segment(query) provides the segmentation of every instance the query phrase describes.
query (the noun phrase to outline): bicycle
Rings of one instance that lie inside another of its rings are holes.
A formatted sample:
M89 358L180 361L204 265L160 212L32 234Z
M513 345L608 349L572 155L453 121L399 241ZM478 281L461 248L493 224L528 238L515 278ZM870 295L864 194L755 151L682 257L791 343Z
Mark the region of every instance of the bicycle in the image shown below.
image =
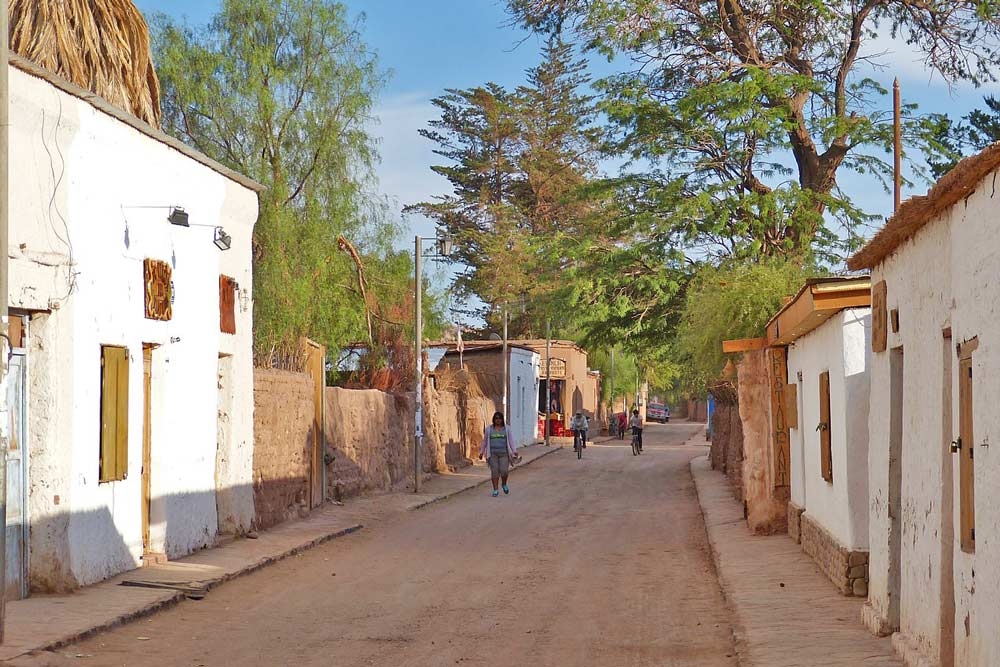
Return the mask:
M579 430L574 430L574 450L576 451L578 459L582 459L583 440L581 434Z
M631 443L632 450L633 456L638 456L641 452L639 445L639 434L634 432L632 436Z

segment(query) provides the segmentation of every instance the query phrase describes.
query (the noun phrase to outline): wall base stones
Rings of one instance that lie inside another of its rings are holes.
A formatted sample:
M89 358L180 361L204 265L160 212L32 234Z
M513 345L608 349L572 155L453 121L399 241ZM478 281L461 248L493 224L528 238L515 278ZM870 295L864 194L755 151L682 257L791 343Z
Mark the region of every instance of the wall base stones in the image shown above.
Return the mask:
M801 544L801 519L805 509L792 502L788 502L788 533L795 543Z
M868 551L853 551L844 547L824 528L815 521L807 512L801 515L801 528L800 532L802 549L814 560L842 594L848 596L867 597L868 589Z

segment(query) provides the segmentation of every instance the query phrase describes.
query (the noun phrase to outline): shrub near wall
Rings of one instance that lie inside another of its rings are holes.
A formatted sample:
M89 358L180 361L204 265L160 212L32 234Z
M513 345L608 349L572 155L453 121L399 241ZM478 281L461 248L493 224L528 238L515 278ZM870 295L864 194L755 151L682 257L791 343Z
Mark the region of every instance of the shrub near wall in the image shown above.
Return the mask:
M254 437L253 478L255 513L254 525L259 529L268 528L298 515L301 509L306 511L308 502L309 452L312 445L313 403L313 383L307 374L279 370L254 369Z

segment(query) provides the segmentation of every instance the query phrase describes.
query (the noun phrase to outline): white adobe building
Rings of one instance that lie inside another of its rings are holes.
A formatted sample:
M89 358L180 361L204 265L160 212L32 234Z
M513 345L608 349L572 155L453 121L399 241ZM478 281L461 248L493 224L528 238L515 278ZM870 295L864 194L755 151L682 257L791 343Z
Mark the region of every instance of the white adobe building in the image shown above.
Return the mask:
M15 350L8 392L13 423L9 535L17 555L7 572L8 591L16 597L31 591L63 591L141 566L144 557L177 557L212 544L218 534L246 531L253 517L252 468L253 422L251 233L258 213L257 185L106 103L100 98L12 54L10 71L11 111L10 318Z
M788 508L789 535L796 539L844 595L867 596L868 525L868 433L870 338L871 319L869 278L824 278L812 280L769 322L768 332L774 336L773 344L787 344L787 373L790 431L790 502Z
M866 247L849 261L850 268L872 270L873 317L869 453L870 589L863 617L870 629L879 634L893 633L893 644L909 665L935 664L974 667L1000 665L1000 460L1000 364L1000 242L997 235L1000 144L994 144L978 155L964 160L925 195L908 199Z

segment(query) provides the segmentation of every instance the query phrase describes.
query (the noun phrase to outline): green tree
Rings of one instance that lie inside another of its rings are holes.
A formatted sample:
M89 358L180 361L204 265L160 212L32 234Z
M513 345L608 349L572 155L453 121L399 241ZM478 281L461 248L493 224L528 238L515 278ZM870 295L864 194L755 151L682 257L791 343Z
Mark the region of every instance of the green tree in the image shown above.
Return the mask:
M481 314L493 329L499 325L501 304L510 303L512 336L540 336L546 319L557 310L563 318L569 311L557 307L551 297L560 273L576 259L558 241L559 235L570 235L588 221L594 204L579 196L584 185L594 177L598 140L593 99L581 90L588 82L584 63L575 56L571 46L553 38L544 47L541 64L527 72L527 82L512 92L494 83L467 90L450 90L433 101L441 113L421 134L435 144L435 152L448 162L431 168L451 181L452 194L409 207L436 220L456 241L455 261L469 268L455 280L458 297L484 302Z
M733 262L719 266L707 264L699 268L687 289L676 337L674 356L683 368L681 384L686 390L701 390L720 377L725 363L725 356L722 351L722 340L761 337L767 322L782 307L784 298L795 294L808 278L822 273L815 268L795 262L775 259L757 263Z
M1000 99L989 95L984 97L985 109L975 109L956 122L945 116L940 116L935 119L938 123L936 129L941 138L940 149L936 155L928 156L928 164L934 177L939 178L952 169L963 156L981 151L1000 139Z
M223 0L220 10L205 29L195 29L160 14L153 23L155 61L162 85L165 129L202 152L265 185L253 241L255 342L259 348L291 343L304 334L336 348L348 341L364 339L365 305L358 295L353 260L337 249L337 235L349 237L368 261L370 273L378 273L378 266L392 267L392 275L405 275L405 260L391 255L392 228L385 221L383 204L370 196L377 156L370 132L373 102L385 76L360 36L360 20L351 21L343 4L326 0Z
M606 56L631 59L632 70L604 79L605 109L615 125L617 152L655 165L648 177L647 207L672 223L674 237L688 248L711 246L718 255L751 257L785 255L806 258L818 242L821 250L835 254L849 251L857 241L855 228L870 219L837 189L837 173L846 168L886 182L892 167L885 161L892 135L885 90L863 73L867 65L878 60L863 48L879 29L899 36L925 53L928 68L950 80L991 81L1000 58L995 37L1000 33L1000 7L993 1L915 2L908 0L790 0L782 3L738 0L509 0L514 18L530 28L548 32L573 31ZM924 148L931 139L910 106L905 120L909 143ZM847 228L847 239L840 238L825 227L832 218Z

